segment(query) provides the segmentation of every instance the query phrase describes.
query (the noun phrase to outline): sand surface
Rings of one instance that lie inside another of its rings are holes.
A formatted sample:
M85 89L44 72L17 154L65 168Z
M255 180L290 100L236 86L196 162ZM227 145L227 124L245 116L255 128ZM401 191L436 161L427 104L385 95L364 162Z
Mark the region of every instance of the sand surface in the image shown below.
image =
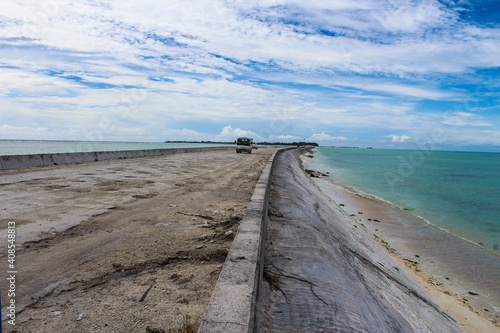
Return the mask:
M263 168L275 149L261 149L251 154L236 154L235 150L183 154L125 160L114 160L73 165L0 171L0 195L2 202L0 221L3 235L10 220L16 223L17 244L16 263L16 327L9 325L3 312L3 328L7 332L146 332L146 328L167 330L179 327L186 315L193 322L202 317L240 219L244 214L255 185ZM6 237L1 237L0 272L7 272ZM0 282L2 293L2 309L5 305L7 281L3 277Z
M405 219L411 218L408 214L386 204L353 193L338 185L334 185L327 177L312 178L323 191L336 203L340 205L342 210L354 220L361 224L372 237L376 240L404 267L408 270L417 281L430 295L434 299L456 319L464 332L500 332L499 322L500 310L498 306L498 299L491 299L485 290L468 289L468 285L458 279L458 276L443 272L442 266L451 263L440 263L426 253L426 246L430 248L431 239L424 245L405 230L404 225L397 222ZM406 219L404 223L412 223ZM478 291L478 296L472 291Z

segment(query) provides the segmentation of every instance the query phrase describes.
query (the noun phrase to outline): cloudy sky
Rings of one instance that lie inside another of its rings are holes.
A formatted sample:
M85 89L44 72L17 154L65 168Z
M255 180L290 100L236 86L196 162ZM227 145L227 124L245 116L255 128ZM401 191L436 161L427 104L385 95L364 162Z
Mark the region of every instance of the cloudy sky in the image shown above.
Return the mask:
M257 140L287 141L312 140L324 145L366 146L404 148L413 147L467 150L471 149L500 151L500 3L496 0L415 0L206 0L115 0L0 0L0 139L102 140L106 141L231 140L240 135L251 135Z

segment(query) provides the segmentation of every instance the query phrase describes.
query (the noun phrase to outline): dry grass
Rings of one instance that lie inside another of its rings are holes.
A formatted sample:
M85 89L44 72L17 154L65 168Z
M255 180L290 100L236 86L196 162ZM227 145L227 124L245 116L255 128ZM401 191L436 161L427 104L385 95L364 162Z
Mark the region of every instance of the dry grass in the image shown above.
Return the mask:
M198 319L193 322L191 321L191 317L188 315L183 315L183 319L182 322L178 328L170 328L167 333L196 333L199 325L199 321Z

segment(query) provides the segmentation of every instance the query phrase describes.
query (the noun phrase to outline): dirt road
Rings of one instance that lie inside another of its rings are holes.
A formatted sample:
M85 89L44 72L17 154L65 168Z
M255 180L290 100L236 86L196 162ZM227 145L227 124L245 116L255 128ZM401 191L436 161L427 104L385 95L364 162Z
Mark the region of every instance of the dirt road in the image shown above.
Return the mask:
M7 270L7 222L15 221L17 240L16 267L16 326L9 325L3 312L3 325L6 332L150 332L177 328L188 315L192 323L202 316L237 227L239 219L243 216L259 175L274 149L260 149L251 154L236 154L234 150L184 154L147 158L98 162L75 165L0 171L1 216L0 271L3 276ZM2 309L6 306L7 280L1 277Z

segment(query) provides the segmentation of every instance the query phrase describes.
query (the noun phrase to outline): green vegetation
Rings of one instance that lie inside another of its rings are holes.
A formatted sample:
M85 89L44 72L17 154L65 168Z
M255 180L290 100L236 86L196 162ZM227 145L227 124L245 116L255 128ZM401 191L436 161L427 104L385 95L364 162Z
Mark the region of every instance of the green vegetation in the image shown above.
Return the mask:
M255 142L259 145L266 146L270 145L289 146L313 146L318 147L319 145L318 143L312 142L304 142L306 141L298 142L270 142L264 141L262 142ZM226 142L204 141L165 141L165 143L190 143L221 144L235 144L235 142Z
M262 145L276 145L295 146L315 146L315 147L319 146L319 144L314 142L307 142L303 141L299 142L291 142L293 143L285 142L267 142L263 141L265 142L260 142L257 144Z

